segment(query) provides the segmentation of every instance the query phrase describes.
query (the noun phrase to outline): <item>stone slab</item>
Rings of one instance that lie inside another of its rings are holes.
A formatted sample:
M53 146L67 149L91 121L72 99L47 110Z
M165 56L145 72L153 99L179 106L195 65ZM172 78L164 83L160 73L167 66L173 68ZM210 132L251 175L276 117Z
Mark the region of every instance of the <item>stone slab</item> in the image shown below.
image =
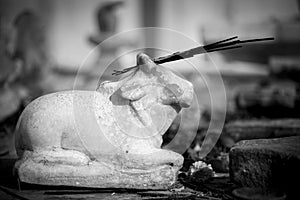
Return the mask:
M230 159L230 164L229 164L231 180L242 186L251 187L256 187L266 189L274 189L287 192L288 194L293 195L297 193L297 182L300 178L300 136L295 136L291 137L270 139L246 140L238 143L232 148L229 155Z
M274 120L264 119L266 120L258 119L254 119L252 120L239 120L228 123L225 127L225 135L232 138L236 141L251 139L273 138L292 136L300 135L300 119L280 119Z

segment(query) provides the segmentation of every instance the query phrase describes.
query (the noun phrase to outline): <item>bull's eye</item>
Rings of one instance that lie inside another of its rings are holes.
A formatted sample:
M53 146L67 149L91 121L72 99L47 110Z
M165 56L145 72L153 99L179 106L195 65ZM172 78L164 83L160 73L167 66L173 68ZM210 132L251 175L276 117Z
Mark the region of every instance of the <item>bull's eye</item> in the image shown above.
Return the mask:
M162 93L163 95L161 97L162 103L166 105L177 104L178 102L178 100L174 92L169 89L170 88L164 87Z
M176 102L177 100L183 93L179 86L176 84L167 84L163 89L163 93L164 99L169 100L167 99L172 100L173 104L175 99Z
M180 97L183 93L182 89L176 84L168 84L164 87L166 88L173 93L176 97Z
M164 87L163 90L163 95L164 99L175 98L176 98L175 94L168 88Z

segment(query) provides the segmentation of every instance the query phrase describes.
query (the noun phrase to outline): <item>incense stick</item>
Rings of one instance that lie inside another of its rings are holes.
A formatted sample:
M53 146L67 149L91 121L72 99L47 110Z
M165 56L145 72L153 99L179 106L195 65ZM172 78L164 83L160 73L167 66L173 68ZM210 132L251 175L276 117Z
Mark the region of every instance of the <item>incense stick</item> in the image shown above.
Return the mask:
M165 56L154 59L153 60L154 63L159 64L175 61L192 57L200 54L213 52L240 48L243 46L236 44L241 44L266 41L274 40L274 38L273 37L254 39L242 40L233 40L238 38L238 36L235 36L230 38L226 39L210 44L194 48L184 51L178 52ZM133 67L126 68L122 70L113 70L113 71L112 75L116 75L116 76L127 72L132 70L138 67L139 66L131 66Z

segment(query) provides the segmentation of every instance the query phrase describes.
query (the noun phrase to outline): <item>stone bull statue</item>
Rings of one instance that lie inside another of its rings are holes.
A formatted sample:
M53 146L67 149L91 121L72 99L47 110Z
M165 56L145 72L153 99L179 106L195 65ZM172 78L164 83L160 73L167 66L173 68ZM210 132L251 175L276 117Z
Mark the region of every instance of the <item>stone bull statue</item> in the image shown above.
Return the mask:
M181 78L162 66L157 65L146 55L141 53L137 57L137 68L117 82L104 82L99 85L96 91L66 91L45 95L35 100L26 107L19 119L16 134L16 148L19 159L15 166L15 171L22 182L47 185L61 185L104 188L166 189L175 182L177 174L183 163L183 157L172 151L161 149L162 136L171 124L181 108L190 106L193 99L193 87L191 83Z

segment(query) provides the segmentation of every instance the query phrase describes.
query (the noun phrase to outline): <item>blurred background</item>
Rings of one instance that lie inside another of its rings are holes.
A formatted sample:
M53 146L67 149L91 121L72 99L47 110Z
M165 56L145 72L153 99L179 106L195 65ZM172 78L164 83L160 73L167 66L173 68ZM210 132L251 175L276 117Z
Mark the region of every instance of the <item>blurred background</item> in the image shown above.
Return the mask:
M112 35L135 28L146 27L159 27L171 29L180 32L192 40L201 44L206 44L237 35L242 39L269 37L275 37L275 41L270 42L250 44L240 49L213 53L199 56L193 61L208 78L208 83L216 96L221 95L220 87L214 87L216 75L211 66L215 64L221 73L226 88L227 107L226 124L220 140L219 148L209 159L216 169L227 171L226 157L227 149L240 140L245 138L272 137L275 135L250 135L241 131L236 136L231 134L233 121L236 127L240 125L236 120L254 120L254 124L276 119L281 123L293 127L298 126L299 109L300 31L300 1L294 0L222 0L139 0L117 1L91 0L0 0L0 106L0 157L11 157L13 149L13 133L18 117L26 105L39 96L52 92L72 89L75 77L82 62L92 49ZM168 35L150 34L152 35L134 35L119 39L97 50L93 57L87 60L85 70L79 71L78 80L81 89L94 89L99 79L97 71L107 61L112 59L121 52L131 51L141 44L158 44L168 49L186 50L187 46L185 42ZM209 92L203 79L184 66L183 61L167 65L181 74L193 83L201 108L201 121L199 127L193 127L186 123L183 130L187 134L196 128L199 134L188 151L188 157L194 160L201 159L196 155L210 120L211 102ZM136 53L121 57L115 67L120 69L134 65ZM178 128L180 120L177 118L164 137L165 144L172 139ZM153 58L160 56L162 52L146 51ZM102 79L112 79L111 71L107 71Z

